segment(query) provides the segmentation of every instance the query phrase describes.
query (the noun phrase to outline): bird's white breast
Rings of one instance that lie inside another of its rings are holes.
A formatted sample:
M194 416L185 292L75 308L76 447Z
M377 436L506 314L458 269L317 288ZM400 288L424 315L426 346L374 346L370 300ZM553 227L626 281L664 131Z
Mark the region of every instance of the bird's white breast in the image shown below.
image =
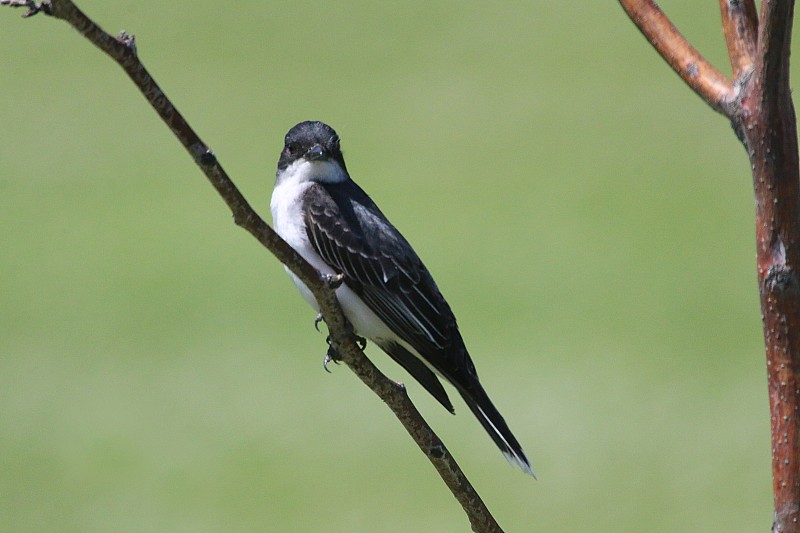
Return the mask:
M302 198L308 187L312 186L313 182L303 178L298 172L287 174L291 168L291 165L277 181L271 198L270 207L275 230L281 237L322 274L338 274L316 252L309 241L305 227L305 219L302 209ZM396 336L348 286L344 284L335 291L345 314L358 334L372 340L381 339L399 340ZM288 269L285 269L307 302L318 312L319 307L313 295L303 282Z

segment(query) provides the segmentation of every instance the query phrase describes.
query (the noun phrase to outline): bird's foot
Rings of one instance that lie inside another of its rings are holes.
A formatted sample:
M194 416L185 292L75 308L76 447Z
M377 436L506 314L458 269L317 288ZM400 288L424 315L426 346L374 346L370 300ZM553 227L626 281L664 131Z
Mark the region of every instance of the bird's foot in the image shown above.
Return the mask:
M326 336L326 341L328 345L328 349L323 359L323 367L326 372L331 373L327 366L331 362L340 365L341 357L333 345L330 336ZM362 337L356 336L356 342L359 348L363 351L367 345L366 339Z
M327 366L331 361L338 365L340 364L341 358L331 342L330 336L326 337L326 341L328 344L328 349L324 357L323 362L323 367L326 372L331 373Z
M320 276L322 280L328 287L332 289L336 289L341 286L344 280L345 276L342 272L338 274L321 274Z

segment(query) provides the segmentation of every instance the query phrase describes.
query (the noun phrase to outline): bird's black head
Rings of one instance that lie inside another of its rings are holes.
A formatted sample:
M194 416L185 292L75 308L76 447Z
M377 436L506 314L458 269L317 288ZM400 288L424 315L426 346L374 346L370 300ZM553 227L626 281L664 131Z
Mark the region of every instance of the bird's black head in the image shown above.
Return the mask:
M289 130L285 137L285 144L280 156L278 164L278 170L283 170L296 161L302 158L309 161L327 159L335 160L346 173L346 167L340 147L340 140L335 130L323 122L315 121L306 121L298 124Z

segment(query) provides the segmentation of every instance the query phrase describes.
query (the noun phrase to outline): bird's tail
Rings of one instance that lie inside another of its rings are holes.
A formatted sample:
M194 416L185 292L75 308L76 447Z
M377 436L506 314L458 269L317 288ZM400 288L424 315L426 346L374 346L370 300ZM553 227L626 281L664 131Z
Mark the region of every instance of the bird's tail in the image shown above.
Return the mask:
M476 379L469 391L458 388L465 402L509 462L535 478L537 478L524 451L519 443L512 433L502 416L494 406L480 383Z

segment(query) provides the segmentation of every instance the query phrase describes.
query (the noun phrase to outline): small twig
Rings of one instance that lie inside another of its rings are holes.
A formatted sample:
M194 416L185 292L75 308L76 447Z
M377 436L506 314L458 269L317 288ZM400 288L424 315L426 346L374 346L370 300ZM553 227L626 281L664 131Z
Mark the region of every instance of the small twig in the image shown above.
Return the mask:
M754 0L719 0L723 28L734 80L739 80L752 68L757 48L757 32L758 22L756 8Z
M618 0L631 19L656 50L682 79L704 100L715 110L729 117L728 104L733 94L733 84L701 55L682 35L652 0Z
M37 4L37 3L32 0L0 0L0 5L7 5L13 8L27 7L28 8L27 12L22 15L23 18L28 18L40 12L44 12L46 14L51 14L49 1L44 1Z
M117 40L122 44L129 48L135 56L137 54L137 50L136 46L135 35L126 33L123 29L117 36Z

